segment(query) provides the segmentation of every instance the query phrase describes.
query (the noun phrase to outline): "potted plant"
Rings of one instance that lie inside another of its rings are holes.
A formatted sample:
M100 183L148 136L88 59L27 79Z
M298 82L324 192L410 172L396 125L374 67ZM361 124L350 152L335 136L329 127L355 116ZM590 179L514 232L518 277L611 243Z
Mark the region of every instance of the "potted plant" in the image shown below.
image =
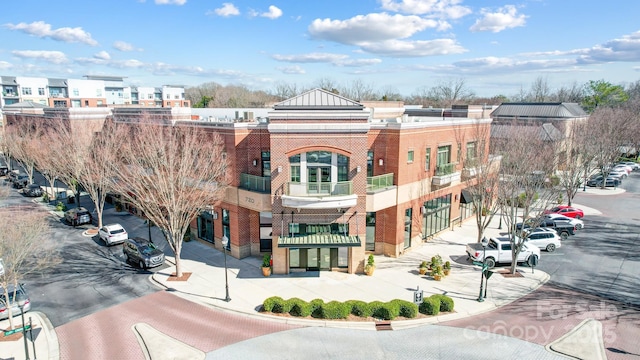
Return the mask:
M443 264L443 260L441 256L440 255L436 255L431 258L431 266L432 270L438 267L439 265L442 269Z
M267 253L263 255L262 268L262 272L265 277L270 276L271 274L271 255Z
M420 275L425 275L427 272L429 268L429 263L426 261L422 261L419 267L419 271Z
M451 269L451 265L450 261L446 261L444 264L443 269L444 275L447 276L450 274Z
M366 275L371 276L373 273L375 269L375 263L373 254L369 254L367 261L367 263L364 268L364 271Z
M443 271L443 267L440 265L436 266L435 266L432 271L432 276L435 281L441 281L442 277L444 276Z

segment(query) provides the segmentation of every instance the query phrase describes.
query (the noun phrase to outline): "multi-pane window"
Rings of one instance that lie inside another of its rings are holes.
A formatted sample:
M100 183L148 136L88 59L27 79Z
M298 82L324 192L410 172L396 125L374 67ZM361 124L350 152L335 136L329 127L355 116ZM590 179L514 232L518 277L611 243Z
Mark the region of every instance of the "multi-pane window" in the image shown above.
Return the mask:
M468 142L466 145L466 156L468 161L471 161L475 159L477 155L476 150L477 152L476 146L476 142Z
M23 87L22 90L22 94L25 95L32 95L32 89L29 87Z
M437 166L445 165L450 163L451 161L451 147L452 146L449 145L445 146L440 146L438 147L437 160Z
M298 182L298 184L301 180L300 175L300 154L299 154L289 157L290 167L290 181L293 182Z
M222 218L223 232L223 236L226 236L228 240L228 245L227 243L226 249L229 250L230 248L231 241L230 232L230 219L229 210L225 209L222 209Z
M339 154L337 154L337 159L338 181L348 181L349 157Z
M369 150L367 154L367 175L368 177L372 177L373 176L374 158L374 152L371 150Z
M77 88L73 88L72 91L74 96L79 96L79 89Z
M45 89L43 88L38 88L38 93L40 96L44 96L45 94Z
M408 163L412 163L414 160L414 150L409 150L408 153L407 157L407 161Z
M426 148L425 159L425 170L428 171L430 170L431 166L430 162L431 152L431 148Z
M270 177L271 175L270 151L262 151L261 154L262 172L262 176L265 177Z

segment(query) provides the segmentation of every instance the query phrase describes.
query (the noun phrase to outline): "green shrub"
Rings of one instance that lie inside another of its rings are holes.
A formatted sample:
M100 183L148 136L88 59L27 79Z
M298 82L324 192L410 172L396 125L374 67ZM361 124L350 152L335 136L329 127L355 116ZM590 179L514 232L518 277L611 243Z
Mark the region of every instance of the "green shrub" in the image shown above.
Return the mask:
M322 306L324 305L324 301L321 299L315 299L310 302L310 304L311 316L315 318L321 318L322 315L321 310Z
M43 195L42 200L44 203L48 203L49 201L49 197L48 193L45 192Z
M440 301L441 300L430 297L423 299L423 301L419 306L419 312L423 314L430 315L438 315L440 311Z
M301 299L297 298L292 298L287 301L290 315L298 317L306 317L312 314L312 308L311 304Z
M375 301L368 304L371 308L371 316L380 319L387 320L391 320L395 319L398 315L400 311L400 307L397 303L389 302L385 303L377 301Z
M322 305L320 309L321 318L326 319L343 319L347 318L350 313L351 307L347 304L342 302L336 301L332 301Z
M399 314L397 315L407 318L414 318L417 316L418 310L418 306L415 304L411 302L403 300L397 299L390 301L393 303L397 304L397 305L399 309Z
M56 205L56 211L66 211L67 209L66 205L63 202L59 201L58 201Z
M276 296L272 296L274 297L267 298L263 303L263 310L267 312L280 313L284 313L283 309L285 308L285 300L280 297Z
M351 300L344 302L349 305L351 309L350 313L356 316L363 317L367 317L371 316L371 309L369 306L369 304L363 301L357 300Z
M435 294L430 297L430 298L437 299L440 303L440 305L439 310L443 312L449 312L453 311L454 307L454 300L450 297L445 295L439 294Z

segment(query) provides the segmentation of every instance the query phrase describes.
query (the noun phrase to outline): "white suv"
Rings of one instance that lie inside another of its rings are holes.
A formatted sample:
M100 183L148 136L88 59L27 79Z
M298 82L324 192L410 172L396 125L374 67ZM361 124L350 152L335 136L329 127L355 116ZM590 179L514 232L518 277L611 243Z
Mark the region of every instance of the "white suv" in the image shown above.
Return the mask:
M547 228L537 228L532 230L528 230L528 235L524 242L529 244L545 250L548 252L553 252L557 248L561 247L561 238L555 230Z
M122 243L128 238L128 234L124 228L119 224L108 224L99 229L99 236L102 241L108 246L115 244Z

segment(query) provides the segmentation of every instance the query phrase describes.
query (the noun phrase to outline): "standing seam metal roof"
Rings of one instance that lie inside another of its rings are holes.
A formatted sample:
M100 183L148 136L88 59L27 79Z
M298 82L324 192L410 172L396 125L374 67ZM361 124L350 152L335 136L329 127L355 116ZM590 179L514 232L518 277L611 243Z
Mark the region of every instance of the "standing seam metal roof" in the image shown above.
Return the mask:
M274 110L290 110L294 109L307 110L334 110L339 109L344 110L348 109L353 110L359 110L364 109L364 106L358 102L346 98L335 94L320 88L316 88L307 92L274 105Z
M538 117L543 118L569 118L584 117L588 116L579 104L575 103L563 103L558 102L554 103L503 103L489 115L493 118L503 117L511 117L534 118Z

